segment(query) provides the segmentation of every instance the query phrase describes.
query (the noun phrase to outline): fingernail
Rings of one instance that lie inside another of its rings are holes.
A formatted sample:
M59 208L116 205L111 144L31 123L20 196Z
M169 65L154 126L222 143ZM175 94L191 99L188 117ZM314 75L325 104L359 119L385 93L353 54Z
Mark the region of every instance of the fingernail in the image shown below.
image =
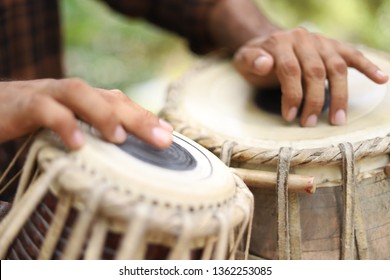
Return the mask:
M334 120L333 124L336 125L344 125L346 122L346 114L344 110L340 109L335 113L334 118Z
M114 133L115 141L119 142L123 142L127 138L127 134L123 127L120 125L119 124L116 128Z
M377 77L382 78L388 78L388 75L387 75L383 72L381 70L377 70L375 74L376 74Z
M256 58L254 62L254 65L257 70L262 70L263 66L267 63L268 59L268 58L264 56L259 56L261 57Z
M162 119L159 119L159 122L160 126L166 130L168 130L170 132L174 131L173 130L173 129L172 125Z
M172 133L161 127L154 127L152 130L152 136L155 142L157 142L163 146L165 146L170 143L171 143L172 139Z
M304 126L307 127L312 127L316 126L317 122L318 119L316 115L313 114L309 116L306 121Z
M81 131L79 130L77 130L73 132L73 134L72 138L74 143L77 148L81 147L84 143L84 137Z
M296 118L298 110L297 107L293 107L291 108L290 108L287 114L286 119L289 122L293 121Z

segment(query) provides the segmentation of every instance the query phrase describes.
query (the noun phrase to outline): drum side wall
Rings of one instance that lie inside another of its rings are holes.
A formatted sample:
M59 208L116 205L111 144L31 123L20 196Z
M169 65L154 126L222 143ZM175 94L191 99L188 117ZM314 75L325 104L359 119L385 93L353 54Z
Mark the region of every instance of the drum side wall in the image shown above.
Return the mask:
M295 221L289 220L291 226L297 223L300 230L300 244L298 248L301 259L340 259L341 236L343 216L343 195L341 187L318 189L315 194L299 193L299 217L296 217ZM358 182L355 199L360 199L361 211L368 247L369 259L390 259L390 180L386 179L371 178ZM255 198L255 210L250 252L254 256L267 259L277 259L277 214L276 191L255 188L251 188ZM359 258L356 252L355 258Z

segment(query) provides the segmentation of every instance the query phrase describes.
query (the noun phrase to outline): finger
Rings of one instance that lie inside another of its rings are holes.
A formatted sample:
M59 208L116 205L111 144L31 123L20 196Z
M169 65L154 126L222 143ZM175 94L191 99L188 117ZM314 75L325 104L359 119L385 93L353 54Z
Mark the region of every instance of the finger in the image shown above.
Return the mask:
M276 68L275 70L281 86L282 96L282 101L281 108L283 118L287 121L291 122L296 118L298 110L302 101L302 94L301 71L300 66L295 54L290 45L286 44L279 44L273 55L274 57Z
M84 138L78 126L76 118L72 112L67 108L61 104L50 98L46 97L38 97L39 102L31 102L30 107L27 111L29 115L30 127L45 127L50 129L57 133L64 142L64 144L72 150L79 149L84 143Z
M333 51L329 51L323 54L323 60L326 67L330 90L330 99L329 118L329 122L333 125L342 125L346 123L347 119L348 95L348 80L347 76L348 72L348 67L344 59L340 55Z
M385 83L389 80L389 76L383 72L380 68L363 55L364 54L358 50L345 45L337 44L339 53L349 66L354 68L358 70L375 82L380 84Z
M239 50L235 55L233 61L237 69L244 73L250 73L262 76L268 75L273 68L273 62L274 64L273 58L269 53L262 49L258 47L251 47L247 46L249 47L244 47Z
M324 64L315 46L311 36L305 29L299 29L295 32L296 34L295 40L298 40L295 45L295 51L301 67L304 86L304 104L301 119L301 125L305 127L312 127L316 126L320 114L324 105L325 97L325 85L326 73Z
M172 143L172 135L173 129L170 124L160 119L149 111L134 102L119 90L112 90L108 91L99 89L102 96L108 100L113 106L120 122L126 130L146 142L157 148L168 148Z
M53 94L54 98L74 112L85 121L98 129L107 140L116 143L122 143L126 138L126 133L121 125L113 108L105 99L86 83L78 79L64 79L59 82L56 89Z
M166 122L160 119L149 111L146 110L130 100L126 103L122 104L119 109L119 112L123 112L122 115L125 116L122 120L123 125L128 131L141 139L146 142L158 148L165 148L169 147L172 143L172 137L173 128Z

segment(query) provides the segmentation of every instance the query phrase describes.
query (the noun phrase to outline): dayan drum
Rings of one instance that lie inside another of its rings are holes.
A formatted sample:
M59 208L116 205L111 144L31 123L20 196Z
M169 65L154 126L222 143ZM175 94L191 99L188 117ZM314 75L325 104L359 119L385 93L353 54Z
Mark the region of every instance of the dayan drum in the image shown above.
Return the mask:
M219 58L213 58L202 61L170 87L166 104L161 113L177 130L215 153L238 174L243 178L255 196L255 211L249 255L254 258L281 259L390 259L390 184L387 174L390 146L390 94L389 85L376 85L354 69L349 69L349 103L348 124L340 127L328 125L328 115L325 110L316 128L301 128L298 123L286 124L278 114L271 113L269 109L270 104L263 104L269 98L262 98L269 92L260 92L250 87L232 67L229 62ZM382 68L385 72L390 73L389 56L364 49L365 54Z
M199 145L178 133L174 133L174 143L167 150L157 150L145 144L133 136L129 136L124 144L118 146L101 140L92 129L86 129L87 144L81 149L74 152L67 151L57 137L51 131L44 131L38 135L30 149L12 208L0 225L0 258L13 259L232 259L236 257L237 250L241 251L246 239L253 212L253 196L244 183L211 153Z

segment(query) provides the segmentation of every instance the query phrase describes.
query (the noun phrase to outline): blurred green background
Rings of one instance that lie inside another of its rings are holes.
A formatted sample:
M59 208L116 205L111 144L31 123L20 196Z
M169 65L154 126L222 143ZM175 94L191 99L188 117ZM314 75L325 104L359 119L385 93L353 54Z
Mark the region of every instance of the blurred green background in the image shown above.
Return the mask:
M152 111L162 102L161 92L165 91L167 85L190 67L196 57L187 50L186 42L172 34L140 20L125 17L109 9L103 2L96 0L61 0L61 7L64 33L65 53L65 63L67 76L76 76L84 79L94 86L106 88L119 88L125 92L143 106L148 105ZM302 25L342 41L360 44L390 52L390 0L329 0L325 1L311 0L257 0L258 4L271 19L281 26L287 28Z

